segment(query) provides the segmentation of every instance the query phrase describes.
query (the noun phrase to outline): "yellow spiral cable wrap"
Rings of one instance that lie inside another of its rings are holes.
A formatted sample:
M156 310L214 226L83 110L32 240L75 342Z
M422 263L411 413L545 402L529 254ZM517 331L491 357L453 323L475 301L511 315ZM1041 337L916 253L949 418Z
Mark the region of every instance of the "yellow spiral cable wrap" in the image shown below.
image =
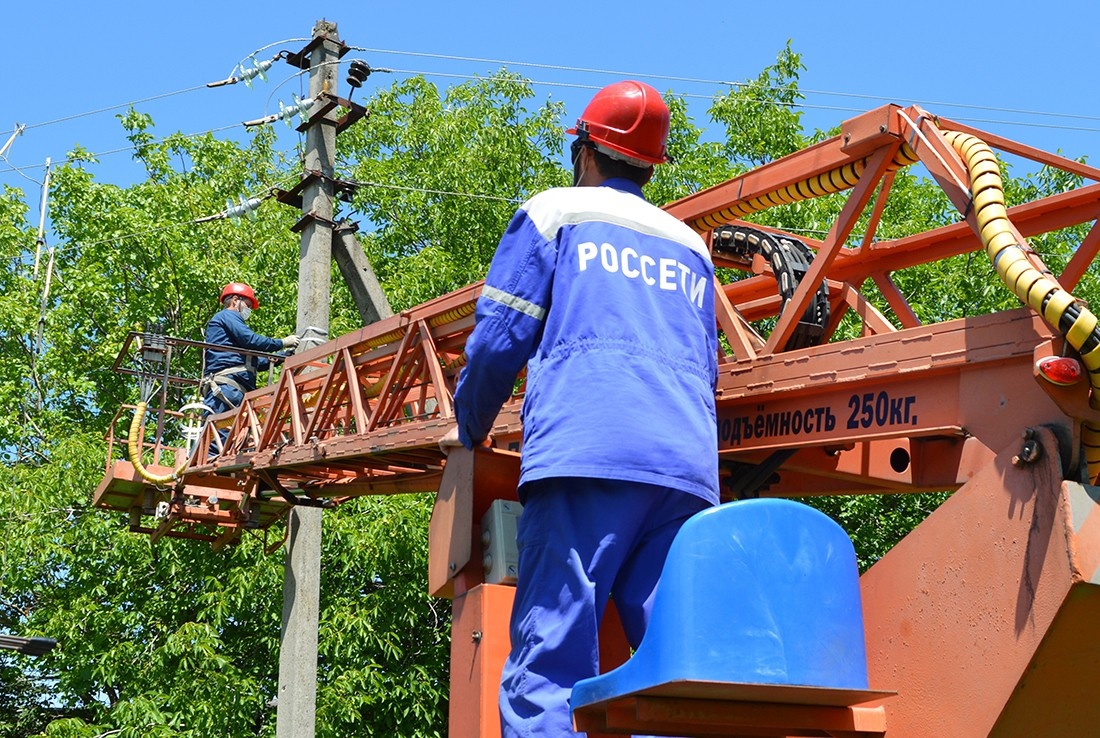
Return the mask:
M467 354L464 350L460 355L443 367L448 372L452 372L465 366L468 360Z
M473 313L476 308L476 304L472 302L468 304L463 305L429 319L428 324L433 327L438 327L456 321ZM402 339L407 331L407 327L401 327L366 341L366 347L370 350Z
M868 158L864 158L804 180L783 187L694 220L689 225L698 232L704 232L759 211L778 206L820 197L853 188L866 168ZM888 168L892 171L918 162L918 156L908 144L903 144Z
M428 324L433 327L437 327L452 322L454 322L475 312L476 308L476 302L470 302L470 303L462 305L447 312L430 319Z
M135 410L135 414L130 426L128 440L128 448L130 460L136 470L142 478L156 485L167 485L176 481L187 467L190 459L186 457L171 474L161 475L154 475L145 468L141 461L141 453L140 440L142 433L144 418L147 407L147 402L143 400L138 403Z
M998 274L1011 291L1044 318L1047 323L1061 333L1069 344L1079 351L1089 376L1090 390L1089 406L1093 409L1100 409L1100 335L1097 329L1098 318L1056 281L1038 269L1027 256L1030 248L1017 242L1008 220L998 160L989 146L973 135L944 130L943 137L960 155L968 168L974 214L983 245ZM1100 426L1085 422L1081 431L1089 479L1095 482L1100 476Z

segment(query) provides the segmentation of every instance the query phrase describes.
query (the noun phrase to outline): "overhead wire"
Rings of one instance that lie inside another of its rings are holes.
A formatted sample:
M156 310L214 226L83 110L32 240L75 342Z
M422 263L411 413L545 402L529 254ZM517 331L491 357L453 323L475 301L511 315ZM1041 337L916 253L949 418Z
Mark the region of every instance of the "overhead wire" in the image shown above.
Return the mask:
M508 60L356 46L348 46L353 50L372 53L400 55L454 61L486 63L580 73L643 77L653 79L729 87L743 87L746 83L727 80L636 72ZM1100 121L1100 116L1001 107L945 101L917 100L922 105L959 108L1055 118ZM198 85L138 99L37 123L25 124L25 130L34 129L204 89L207 85ZM838 91L799 88L801 94L831 96L873 100L892 100L898 97ZM387 71L455 78L473 79L479 76L419 70L393 70L377 68L372 71ZM598 85L528 80L533 84L584 89L598 89ZM302 38L292 38L262 46L243 58L235 69L256 54L280 44L309 40ZM801 107L848 112L862 112L861 108L853 108L795 103ZM992 123L1008 123L1016 125L1038 125L1049 128L1064 128L1053 124L1030 124L1013 121L983 120L977 122ZM681 93L681 96L710 99L714 96ZM1069 130L1095 131L1100 129L1064 127ZM12 134L16 129L0 132L0 136ZM302 70L291 77L299 75L306 70ZM337 65L343 61L329 62Z
M561 71L624 76L635 76L681 82L734 87L742 87L746 83L672 75L630 72L594 68L409 51L352 46L353 50L374 53L401 55L455 61L498 64ZM19 127L25 130L43 127L204 89L207 85L197 85L188 88L146 97L38 123L25 124ZM939 101L919 103L923 105L953 107L1027 115L1100 121L1098 116L1057 113ZM1100 132L1100 128L1050 123L980 118L958 118L969 123L1005 125L1084 132ZM468 80L485 79L482 75L425 70L376 68L372 71ZM762 104L811 110L826 110L849 113L864 112L862 108L814 104L803 101L789 103L758 101ZM798 91L804 94L826 95L885 101L890 97L803 88ZM599 89L599 85L541 80L523 79L526 83L540 86L592 90ZM0 157L9 168L0 171L15 173L36 184L41 182L24 173L43 165L14 166L6 157ZM263 46L241 60L241 64L262 51L275 46L307 39L288 39ZM302 75L306 70L299 70L276 85L265 104L265 112L274 94L283 84ZM682 98L713 100L715 95L682 92L674 94ZM94 157L135 150L136 145L89 154ZM228 130L237 127L233 124L187 135L191 137ZM56 160L60 164L71 163L72 157ZM0 136L16 133L15 129L0 133ZM339 65L343 60L327 63Z
M58 514L62 514L66 520L73 520L92 511L88 508L69 506L71 507L52 508L23 512L12 512L0 517L0 524L9 523L29 522L34 520L47 518L56 520Z
M434 58L443 60L488 63L507 66L519 66L561 71L601 74L685 82L699 84L743 87L746 83L733 81L687 77L638 72L630 72L571 66L440 54L352 46L351 49L366 52ZM918 102L923 105L953 107L1019 114L1100 121L1100 116L1093 116L1069 113L1059 113L961 103L927 100ZM799 88L799 93L877 100L897 100L896 96L887 96L803 88ZM774 86L768 89L779 89Z
M254 50L245 57L241 59L227 77L233 76L233 71L239 68L243 69L244 63L262 52L274 47L289 43L308 42L312 39L302 37L297 38L291 38L267 44Z
M455 196L512 203L517 204L523 202L523 198L513 198L465 192L433 189L364 181L348 180L348 183L354 186L387 189L409 192L449 196Z
M486 63L571 72L625 76L634 76L695 84L705 84L730 87L744 87L745 83L731 81L539 63L354 46L349 46L353 50L371 53L402 55L454 61ZM37 128L204 89L204 84L37 123L24 125L26 129ZM455 196L515 203L520 199L484 194L423 188L376 182L359 182L360 186L382 188L447 196ZM1073 118L1084 120L1100 120L1100 117L992 107L962 103L935 102L926 104L1032 115ZM408 69L375 68L371 71L469 80L490 79L479 75ZM959 118L968 122L1015 125L1092 132L1100 129L1035 122ZM853 108L797 102L758 101L762 104L845 112L863 112L863 108ZM139 145L133 145L62 159L54 164L65 164L114 154L134 151ZM532 85L590 90L599 89L600 85L528 79L524 78L524 82ZM105 240L115 241L124 240L194 223L192 220L139 231ZM871 99L888 99L878 96L821 90L799 89L801 93ZM0 157L8 166L7 170L38 184L42 183L23 173L45 165L14 166L4 157ZM265 50L282 44L308 40L291 38L265 45L243 58L238 66ZM265 106L265 111L277 90L289 81L299 78L308 70L298 70L274 86ZM236 123L185 135L186 139L237 128L241 124ZM672 94L685 98L713 100L715 95L684 92ZM140 145L164 144L168 137ZM69 244L56 250L67 250L81 244ZM339 60L326 63L338 65L346 62ZM104 241L85 244L96 245Z
M302 69L293 73L285 78L273 87L271 92L265 102L263 110L266 115L272 99L277 91L285 84L290 81L300 78L311 70L307 69ZM340 61L324 62L318 65L319 68L324 66L339 65ZM305 94L300 85L299 92Z
M54 161L54 165L62 165L77 162L83 162L90 158L94 158L121 153L131 152L142 146L164 144L171 138L178 136L188 139L197 138L203 136L228 130L241 128L240 122L188 134L171 134L162 138L129 146L97 152L88 152L76 157L69 157ZM38 164L18 166L13 166L4 158L5 163L9 163L9 169L0 169L0 174L9 172L20 173L24 171L44 167L44 164ZM41 185L40 181L36 183Z
M90 247L109 243L122 242L183 227L190 227L200 221L212 222L226 218L213 219L208 217L183 221L173 221L159 226L138 230L128 233L94 241L76 241L54 248L55 253L63 253L79 247ZM349 180L349 184L354 186L398 190L398 191L496 201L518 204L522 202L522 198L513 198L475 193L415 187L366 181Z
M25 124L26 131L94 115L157 100L168 98L202 89L206 89L206 85L197 85L192 87L135 100L92 110L38 123ZM0 136L6 135L15 131L0 132Z
M23 124L21 128L28 130L52 125L119 109L167 98L208 88L205 84L201 84L166 93L162 93L121 103L37 123ZM242 59L238 66L246 61L252 56L272 47L287 43L310 40L303 38L292 38L269 44L261 47ZM15 133L17 129L0 132L0 137Z
M987 119L956 116L955 119L961 122L991 124L1086 132L1100 132L1100 127L1086 127L1024 121ZM801 101L795 102L785 102L770 100L755 100L756 104L785 108L828 111L850 113L865 113L867 108L815 104ZM395 73L470 80L493 79L475 74L466 74L442 72L428 70L390 69ZM532 85L589 90L598 90L602 86L576 83L541 81L522 78L524 82ZM716 95L672 91L673 96L684 99L714 100ZM1100 117L1068 115L1064 116L1100 121ZM1031 112L1030 114L1060 117L1062 114ZM863 96L867 98L886 102L890 99L871 96ZM917 101L923 105L952 105L949 103L926 103ZM985 108L981 106L970 106L979 109L1000 110L996 108ZM1028 112L1006 109L1002 109L1009 112ZM800 88L799 92L809 92Z
M0 156L0 157L0 159L10 167L6 170L0 170L0 173L9 172L15 173L40 187L42 186L43 182L35 179L22 171L24 169L29 169L41 167L45 168L45 164L22 167L15 167L8 159L6 155Z

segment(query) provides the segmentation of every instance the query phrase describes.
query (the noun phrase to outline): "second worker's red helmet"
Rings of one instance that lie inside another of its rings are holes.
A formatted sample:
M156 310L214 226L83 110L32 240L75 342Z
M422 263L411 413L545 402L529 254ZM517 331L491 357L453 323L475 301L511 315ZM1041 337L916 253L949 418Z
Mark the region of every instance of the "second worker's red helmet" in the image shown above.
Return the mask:
M257 309L259 305L253 289L248 284L233 282L228 284L222 289L219 302L223 302L227 296L234 295L241 297L249 302L253 310Z

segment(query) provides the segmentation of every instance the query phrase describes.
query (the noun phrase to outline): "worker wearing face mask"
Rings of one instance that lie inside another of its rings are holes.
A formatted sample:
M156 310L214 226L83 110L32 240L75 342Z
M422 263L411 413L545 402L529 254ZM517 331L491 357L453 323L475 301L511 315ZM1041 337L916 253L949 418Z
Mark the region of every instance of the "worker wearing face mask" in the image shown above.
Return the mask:
M254 332L246 323L253 310L258 309L258 301L252 288L248 284L234 282L226 285L222 290L220 300L222 309L211 318L205 329L205 343L234 348L270 352L296 348L300 341L299 336L291 334L281 339L268 337ZM219 350L208 348L204 351L204 372L200 389L206 406L215 414L225 412L240 405L245 393L255 389L257 372L267 370L271 364L267 358L244 355L231 350Z

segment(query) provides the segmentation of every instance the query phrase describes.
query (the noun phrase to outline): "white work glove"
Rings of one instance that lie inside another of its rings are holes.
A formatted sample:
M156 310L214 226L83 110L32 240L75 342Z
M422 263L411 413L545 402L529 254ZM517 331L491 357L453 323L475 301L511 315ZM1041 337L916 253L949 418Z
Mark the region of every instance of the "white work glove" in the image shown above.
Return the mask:
M448 455L451 450L455 448L463 448L464 444L459 439L459 432L457 426L453 426L444 436L439 439L438 444L441 451L444 455ZM490 447L494 444L491 436L488 436L478 445L482 447Z
M283 347L288 349L297 348L300 343L300 336L293 334L287 336L282 339L282 343Z
M459 432L457 426L453 426L438 442L439 448L444 455L448 455L451 450L455 448L460 448L464 446L459 439Z

